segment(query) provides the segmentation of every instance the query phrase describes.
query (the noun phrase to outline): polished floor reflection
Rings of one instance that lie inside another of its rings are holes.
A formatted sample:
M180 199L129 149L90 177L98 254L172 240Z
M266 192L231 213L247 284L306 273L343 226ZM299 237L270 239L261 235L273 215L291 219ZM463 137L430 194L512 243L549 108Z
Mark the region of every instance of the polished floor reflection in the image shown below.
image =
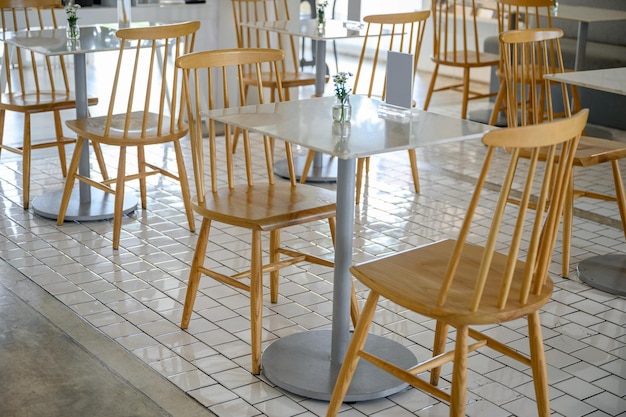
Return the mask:
M0 256L80 317L189 396L218 416L319 416L325 413L326 403L288 394L249 372L248 295L206 280L202 282L191 325L186 332L179 329L187 275L197 237L188 230L177 184L164 179L152 179L147 210L138 210L124 219L119 251L111 249L112 222L66 223L59 228L54 221L41 218L21 208L21 162L10 155L2 153L0 171ZM556 284L553 300L543 309L542 318L548 360L553 416L626 416L626 299L590 288L578 280L574 269L580 260L599 254L626 251L616 204L582 199L576 202L571 279L560 279L560 247L556 252L551 270ZM364 260L456 234L485 149L478 140L417 150L422 193L414 195L406 151L372 158L365 197L356 213L354 261ZM279 304L265 303L263 344L304 329L330 329L332 286L332 272L320 266L289 267L282 275ZM468 415L475 417L536 416L529 369L518 367L497 353L489 350L473 355L470 362ZM447 405L413 388L387 398L344 405L342 416L448 416ZM429 355L434 323L401 310L387 309L383 303L374 320L376 333L402 342L420 359ZM247 238L241 230L215 225L215 243L208 252L211 263L226 271L243 265ZM64 184L55 154L43 150L34 154L31 194L33 198ZM284 241L297 248L305 247L332 258L332 243L326 226L323 221L308 228L295 228L284 236ZM613 184L608 167L598 166L576 175L577 185L611 193ZM485 330L526 351L525 326L515 322ZM460 113L459 96L453 93L432 98L431 110L453 115ZM174 164L172 148L155 150L154 154L166 164ZM417 84L416 102L421 103L430 75L424 74ZM90 82L91 92L106 97L106 81ZM50 125L33 121L39 138L50 134ZM626 132L601 129L617 139L626 141ZM94 77L104 57L95 57L90 64ZM1 283L10 288L19 284L4 277ZM357 287L359 297L365 296L365 289ZM189 143L185 142L185 152L189 157Z

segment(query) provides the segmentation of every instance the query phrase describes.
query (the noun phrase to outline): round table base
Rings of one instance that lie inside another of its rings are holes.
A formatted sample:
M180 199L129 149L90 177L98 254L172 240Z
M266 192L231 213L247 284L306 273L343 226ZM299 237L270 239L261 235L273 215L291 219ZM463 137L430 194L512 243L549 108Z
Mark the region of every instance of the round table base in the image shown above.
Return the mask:
M593 287L612 294L626 296L626 255L615 254L591 257L580 262L577 269L579 278L584 282Z
M91 198L89 202L85 203L80 202L79 188L75 188L71 195L69 205L65 217L65 221L93 221L110 219L114 217L114 204L115 196L95 188L90 189ZM37 197L32 201L32 205L34 213L43 217L56 220L58 216L63 190L59 190ZM136 210L137 206L136 197L125 195L123 206L123 214L127 214Z
M279 339L265 349L262 359L262 371L268 380L289 392L309 398L328 401L331 397L340 366L331 364L330 357L332 332L328 330L316 330L293 334ZM362 401L389 396L405 389L409 385L364 360L360 360L351 384L344 401L349 402ZM396 342L370 333L366 342L367 351L404 368L409 368L418 364L415 356L407 348Z

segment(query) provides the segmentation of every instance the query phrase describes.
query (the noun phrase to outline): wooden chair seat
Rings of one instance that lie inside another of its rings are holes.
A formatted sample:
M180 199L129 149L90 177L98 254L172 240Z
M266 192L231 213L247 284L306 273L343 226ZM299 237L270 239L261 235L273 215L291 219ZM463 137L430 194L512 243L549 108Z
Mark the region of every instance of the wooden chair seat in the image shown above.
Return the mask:
M268 184L257 184L252 187L220 187L201 203L194 199L193 204L194 209L200 216L224 223L253 230L268 231L330 218L335 216L335 195L333 191L314 186L302 185L293 188L289 182L278 182L272 185Z
M73 92L63 91L42 91L38 92L33 92L2 94L0 101L0 109L11 111L29 113L33 114L38 113L47 112L55 110L70 110L76 107L75 97ZM98 105L98 97L88 97L88 106Z
M485 287L481 304L474 312L470 306L472 299L468 296L474 289L484 251L483 247L467 243L463 253L457 260L461 266L448 292L445 306L438 305L442 281L446 274L451 253L453 253L456 242L450 238L383 258L353 266L350 270L357 279L384 298L416 313L447 322L454 326L502 323L522 317L538 309L550 300L553 289L553 282L549 277L539 293L530 295L529 300L522 305L518 301L523 290L522 285L525 262L517 262L510 290L510 302L503 308L497 308L495 301L500 295L501 287L499 283L504 275L508 259L506 254L495 252L490 267L488 281L490 285Z
M485 52L467 51L450 51L452 52L447 52L439 56L434 56L431 58L433 62L442 65L457 67L474 67L493 66L498 64L500 59L499 55Z
M161 144L181 139L188 134L188 127L186 123L178 124L176 129L166 132L159 132L159 119L165 125L171 125L171 120L168 116L164 116L154 113L145 114L140 111L115 115L111 119L111 129L108 134L104 134L109 116L101 116L67 121L66 125L80 136L108 145L117 146L129 146ZM127 132L124 126L128 120L129 125ZM145 121L146 125L142 128Z

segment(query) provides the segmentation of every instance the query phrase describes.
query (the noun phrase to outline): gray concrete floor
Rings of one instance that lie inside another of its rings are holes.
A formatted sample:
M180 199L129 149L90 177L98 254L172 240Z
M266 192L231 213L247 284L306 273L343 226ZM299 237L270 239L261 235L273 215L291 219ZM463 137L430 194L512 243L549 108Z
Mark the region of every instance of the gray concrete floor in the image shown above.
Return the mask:
M0 260L0 402L0 417L40 416L89 417L112 417L209 416L213 414L170 382L81 319L72 311L5 262Z

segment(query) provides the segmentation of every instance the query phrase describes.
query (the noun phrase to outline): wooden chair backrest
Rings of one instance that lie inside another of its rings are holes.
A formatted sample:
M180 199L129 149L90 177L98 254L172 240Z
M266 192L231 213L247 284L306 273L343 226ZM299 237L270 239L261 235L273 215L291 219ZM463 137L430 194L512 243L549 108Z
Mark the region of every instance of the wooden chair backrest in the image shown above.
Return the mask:
M271 22L279 20L289 20L291 16L288 4L288 0L232 0L232 5L238 48L274 48L283 50L286 53L285 58L280 64L280 70L282 74L288 71L298 74L299 72L298 58L296 47L296 42L293 36L242 26L241 23L266 22Z
M509 126L528 125L553 120L554 114L552 99L552 88L554 84L544 78L544 74L559 73L564 71L559 39L564 35L561 29L530 29L504 32L500 34L500 39L503 67L507 96L507 121ZM566 85L559 83L561 89L565 111L565 117L569 117L571 113L569 106L569 97Z
M430 15L430 11L419 11L414 12L378 15L371 15L364 17L363 21L367 23L367 27L357 69L353 90L353 94L359 94L360 81L369 82L367 96L372 97L374 90L374 86L383 86L381 97L383 101L386 96L386 76L385 65L387 56L385 52L392 51L413 54L413 77L415 75L427 20ZM381 70L377 79L377 69Z
M546 281L568 188L571 179L574 154L587 119L588 110L583 110L573 117L543 124L495 130L487 133L482 140L487 147L487 154L450 260L444 282L440 290L438 304L444 307L450 290L467 292L467 310L476 311L480 307L482 311L498 311L511 306L521 308L532 299L533 294L540 294ZM461 255L471 239L480 239L480 244L484 249L478 257L461 261ZM454 287L457 273L467 276L467 270L477 271L475 278ZM485 186L490 181L497 181L502 185L497 198ZM508 204L509 197L520 186L520 205ZM496 250L506 254L506 262L493 263ZM531 149L531 157L527 160L519 160L520 151ZM498 154L508 160L504 177L501 173L504 161L494 157ZM506 226L505 219L515 219L513 231ZM541 162L541 156L544 152L549 156L545 163Z
M475 0L432 0L433 32L434 36L433 61L461 66L481 63L481 57L477 52L482 50L479 35L479 27L477 19L477 6Z
M183 116L185 107L182 98L182 79L173 62L177 57L192 51L196 33L200 26L199 21L137 28L120 29L115 33L121 42L107 115L104 135L135 139L140 138L146 140L152 136L166 136L185 128ZM137 114L142 118L138 124Z
M279 69L280 62L284 59L284 51L275 49L261 48L238 48L197 52L178 58L176 66L183 69L183 78L192 145L194 171L199 203L204 202L207 191L205 185L204 141L202 135L203 104L199 98L204 94L208 99L208 109L237 107L245 105L244 85L242 81L245 71L250 68L254 69L253 73L257 82L258 103L270 102L264 97L262 78L262 66L270 66L276 75L280 102L284 99ZM231 189L235 187L235 163L232 150L234 129L228 125L224 126L225 151L218 160L217 142L214 119L209 119L209 170L211 187L209 192L215 192L221 186L227 184ZM248 131L243 129L244 163L248 187L254 184L252 170L253 165ZM274 183L272 148L270 138L265 137L265 160L268 180L270 184ZM290 143L285 143L287 158L292 185L295 186L295 173ZM218 179L218 175L225 172L227 177Z
M552 28L552 22L550 12L555 0L497 0L497 6L498 28L499 33L509 30L514 30L534 28Z
M34 52L14 47L3 41L3 52L2 73L0 77L0 84L2 91L11 94L36 93L46 91L57 91L65 94L70 91L70 83L68 78L66 62L64 56L43 56ZM54 10L62 5L60 0L0 0L1 19L3 32L12 31L26 31L45 28L55 30L58 26Z

